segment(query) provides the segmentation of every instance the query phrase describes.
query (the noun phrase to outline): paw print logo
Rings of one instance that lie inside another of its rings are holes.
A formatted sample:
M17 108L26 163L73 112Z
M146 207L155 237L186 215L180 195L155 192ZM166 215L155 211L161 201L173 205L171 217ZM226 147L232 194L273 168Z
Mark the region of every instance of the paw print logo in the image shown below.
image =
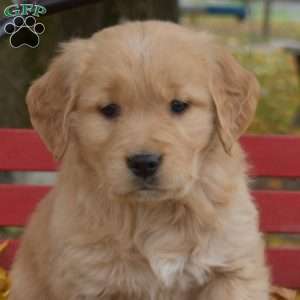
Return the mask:
M35 48L38 47L40 40L40 36L45 30L45 26L41 23L37 23L36 20L33 16L28 16L24 19L22 16L18 16L13 19L12 23L7 23L4 28L4 31L8 34L10 34L10 43L13 48L18 48L22 46L27 46L31 48Z

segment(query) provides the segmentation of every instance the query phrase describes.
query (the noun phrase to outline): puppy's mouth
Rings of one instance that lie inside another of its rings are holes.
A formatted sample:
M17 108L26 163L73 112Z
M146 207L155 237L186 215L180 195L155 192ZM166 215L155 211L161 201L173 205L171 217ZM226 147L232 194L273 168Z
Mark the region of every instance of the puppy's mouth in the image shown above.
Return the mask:
M134 182L134 188L131 193L134 194L141 196L141 197L146 196L146 197L153 196L157 196L163 193L165 191L159 185L158 181L156 179L152 179L150 180L138 180Z
M159 199L164 198L164 194L163 190L153 187L145 187L137 189L131 194L138 200L145 201L155 200L157 201Z
M126 187L124 185L124 189L117 189L113 190L113 194L118 198L137 201L154 201L163 200L171 197L175 197L174 193L174 189L168 186L165 186L158 177L151 178L153 179L147 178L148 179L131 178Z
M134 184L136 188L137 191L159 191L160 189L158 179L157 177L149 177L151 178L143 179L138 179L134 180Z

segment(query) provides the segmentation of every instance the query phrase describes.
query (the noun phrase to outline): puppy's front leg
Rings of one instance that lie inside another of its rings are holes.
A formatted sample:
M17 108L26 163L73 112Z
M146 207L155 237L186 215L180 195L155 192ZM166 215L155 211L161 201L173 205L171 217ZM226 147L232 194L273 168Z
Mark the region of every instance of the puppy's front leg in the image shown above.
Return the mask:
M269 288L267 280L263 278L248 279L228 276L229 277L223 276L215 279L207 286L203 290L197 300L269 300Z
M53 300L53 299L48 293L45 287L42 286L40 282L37 281L35 277L30 274L30 272L25 272L16 274L16 272L15 271L14 277L14 281L9 295L8 300L23 300L27 299L34 300Z

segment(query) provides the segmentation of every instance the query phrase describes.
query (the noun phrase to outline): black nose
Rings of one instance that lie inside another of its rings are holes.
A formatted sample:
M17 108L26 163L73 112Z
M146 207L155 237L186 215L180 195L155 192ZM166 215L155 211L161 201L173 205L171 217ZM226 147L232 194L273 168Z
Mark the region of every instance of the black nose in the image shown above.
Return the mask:
M140 154L134 155L127 158L127 163L128 167L133 173L135 175L144 179L145 179L154 175L157 171L162 159L161 155L153 154L148 154L142 153Z

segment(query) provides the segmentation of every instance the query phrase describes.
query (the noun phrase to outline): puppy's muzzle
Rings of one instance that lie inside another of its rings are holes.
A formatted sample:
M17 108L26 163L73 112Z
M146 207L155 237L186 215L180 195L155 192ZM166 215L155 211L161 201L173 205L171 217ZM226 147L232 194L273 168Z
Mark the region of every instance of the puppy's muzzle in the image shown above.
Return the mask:
M136 154L131 156L127 158L127 165L130 170L135 176L144 180L148 179L154 176L157 172L162 161L162 157L163 156L152 153L139 153L141 154Z

